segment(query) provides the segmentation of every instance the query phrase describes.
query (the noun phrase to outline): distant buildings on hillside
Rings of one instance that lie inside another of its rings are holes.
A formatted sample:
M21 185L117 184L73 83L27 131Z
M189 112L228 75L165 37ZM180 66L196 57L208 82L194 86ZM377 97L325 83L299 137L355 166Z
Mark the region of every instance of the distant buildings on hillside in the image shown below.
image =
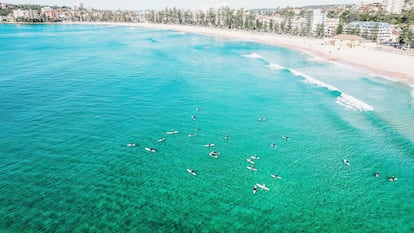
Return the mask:
M384 0L383 3L386 12L396 14L400 14L404 6L404 0Z
M275 33L283 33L302 36L331 37L344 32L378 42L394 42L398 40L399 29L390 24L381 22L365 22L357 21L346 24L338 17L345 12L354 12L362 14L374 14L385 11L391 14L397 14L404 9L414 9L414 0L385 0L381 3L374 3L359 5L331 5L323 7L317 6L302 8L286 8L246 10L242 9L236 10L230 9L227 5L217 9L206 7L202 10L167 9L158 11L153 10L139 11L121 11L86 9L81 2L72 7L65 7L29 5L16 5L0 3L0 9L4 9L0 13L0 21L7 22L37 22L35 23L70 21L103 22L141 22L164 23L181 24L230 28L236 28L242 30L251 30ZM408 25L408 29L414 28L414 25Z

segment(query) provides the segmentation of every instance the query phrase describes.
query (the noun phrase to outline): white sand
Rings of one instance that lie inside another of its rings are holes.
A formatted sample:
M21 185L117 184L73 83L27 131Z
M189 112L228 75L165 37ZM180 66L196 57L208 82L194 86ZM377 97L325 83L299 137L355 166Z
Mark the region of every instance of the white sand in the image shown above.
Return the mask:
M280 46L299 50L309 55L314 56L341 64L349 65L369 74L376 75L400 81L409 84L414 85L414 56L410 56L406 54L401 54L376 50L372 48L364 48L360 47L352 48L346 48L342 47L339 49L333 46L325 44L323 39L316 39L273 34L267 33L251 32L236 30L229 30L205 27L177 25L141 23L109 23L112 25L136 26L157 29L162 29L199 34L229 39L236 40L250 41Z

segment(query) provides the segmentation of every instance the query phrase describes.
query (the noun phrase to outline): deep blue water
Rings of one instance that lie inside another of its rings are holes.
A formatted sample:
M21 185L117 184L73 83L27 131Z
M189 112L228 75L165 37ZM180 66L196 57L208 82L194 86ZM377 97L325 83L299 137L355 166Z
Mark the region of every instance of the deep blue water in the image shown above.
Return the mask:
M292 50L255 43L234 41L177 32L128 27L72 25L0 25L0 231L11 232L336 232L414 232L414 101L413 87L305 56ZM254 154L261 158L255 161L256 173L247 169L247 158ZM270 191L259 189L255 195L251 190L256 183L266 184ZM218 159L209 156L210 151L221 152ZM197 176L190 175L185 169L195 169ZM156 153L146 152L145 147L156 148ZM390 183L387 178L394 175L399 179ZM172 129L180 132L174 135L165 134ZM137 143L136 147L127 147L128 142ZM283 179L272 179L273 172ZM344 165L343 159L349 160L350 166ZM165 137L165 142L156 142L161 137ZM372 175L380 170L380 178ZM213 142L216 147L204 147Z

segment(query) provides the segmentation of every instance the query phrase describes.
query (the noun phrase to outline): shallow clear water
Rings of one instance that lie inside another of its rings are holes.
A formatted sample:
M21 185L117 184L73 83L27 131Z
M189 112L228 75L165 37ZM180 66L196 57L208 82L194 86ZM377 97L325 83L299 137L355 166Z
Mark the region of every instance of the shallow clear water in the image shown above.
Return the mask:
M15 232L121 232L287 232L296 231L329 232L414 232L414 105L412 87L311 58L287 49L260 44L226 40L176 32L127 27L63 25L0 25L2 67L0 74L0 230ZM247 169L247 158L254 154L261 157L255 161L256 173ZM259 190L254 195L251 190L256 183L264 183L270 190ZM211 158L208 154L213 150L222 153L218 159ZM190 176L186 168L197 170L197 176ZM157 148L157 153L146 152L145 147ZM271 173L278 173L283 179L272 179ZM386 178L393 175L399 179L390 183ZM166 135L171 129L177 130L180 134ZM215 148L203 147L208 143L215 143ZM139 145L135 147L126 147L131 141ZM349 159L350 167L343 164L343 159ZM372 175L377 171L381 172L379 179ZM167 141L156 142L163 136ZM197 137L187 137L193 133L197 133ZM287 134L291 140L282 139Z

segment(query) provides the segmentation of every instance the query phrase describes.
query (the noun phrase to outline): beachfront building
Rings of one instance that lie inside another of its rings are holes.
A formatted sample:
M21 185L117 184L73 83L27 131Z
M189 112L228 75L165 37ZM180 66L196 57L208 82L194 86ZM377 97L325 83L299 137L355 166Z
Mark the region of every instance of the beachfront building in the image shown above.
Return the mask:
M31 20L35 19L39 19L40 17L40 16L37 10L31 10L33 9L26 10L16 9L18 10L13 10L13 14L14 18L19 19L17 18L26 19L31 19Z
M338 26L339 26L340 19L338 18L328 18L325 23L324 26L324 36L326 37L330 37L336 35Z
M45 18L45 19L49 21L50 20L57 20L59 18L59 14L58 11L53 9L54 8L48 7L42 7L41 10L41 16Z
M384 7L386 12L394 14L400 14L403 8L404 4L404 0L384 0L383 3Z
M389 42L397 40L396 39L394 26L390 24L381 22L367 22L355 21L347 24L344 31L347 34L357 35L362 37L373 41L384 42L389 41Z
M311 23L311 30L313 35L316 35L321 34L321 30L323 31L327 16L326 12L325 12L320 9L314 9L313 11Z
M359 36L353 35L344 34L340 34L333 37L329 38L329 44L336 47L341 48L352 48L360 46L364 44L369 44L367 40Z

